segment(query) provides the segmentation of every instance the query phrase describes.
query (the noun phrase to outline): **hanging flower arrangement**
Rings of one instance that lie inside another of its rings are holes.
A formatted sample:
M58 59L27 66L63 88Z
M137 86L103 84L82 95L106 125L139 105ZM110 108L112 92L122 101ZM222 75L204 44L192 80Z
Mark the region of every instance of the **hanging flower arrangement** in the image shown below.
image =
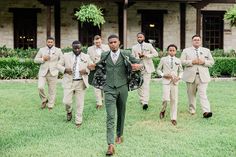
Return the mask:
M78 12L77 10L75 14L74 15L78 18L76 19L83 23L86 22L91 23L95 26L98 26L100 28L101 25L105 23L105 18L104 20L103 14L101 8L98 8L96 5L92 4L88 4L86 5L82 5L79 10Z
M228 9L224 16L224 19L230 22L231 27L236 27L236 5L235 7Z

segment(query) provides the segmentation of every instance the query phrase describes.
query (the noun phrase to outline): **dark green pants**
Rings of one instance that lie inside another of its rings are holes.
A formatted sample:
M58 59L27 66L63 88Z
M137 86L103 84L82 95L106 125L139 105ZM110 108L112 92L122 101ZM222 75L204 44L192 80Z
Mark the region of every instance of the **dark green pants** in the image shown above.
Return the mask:
M117 136L121 136L123 135L124 123L126 107L126 103L128 95L128 87L127 85L123 85L123 86L117 88L113 88L106 86L106 88L104 88L105 98L105 103L107 115L107 143L110 144L114 144L114 131L116 110L117 112Z

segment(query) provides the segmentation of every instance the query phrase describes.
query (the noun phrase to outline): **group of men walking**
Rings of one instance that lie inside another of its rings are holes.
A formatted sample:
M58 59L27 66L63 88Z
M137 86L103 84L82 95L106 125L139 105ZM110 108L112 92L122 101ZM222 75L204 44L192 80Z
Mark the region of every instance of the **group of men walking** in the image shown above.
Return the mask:
M128 76L127 69L129 65L133 71L141 71L143 79L143 84L138 90L139 97L143 110L147 110L149 103L149 91L151 76L155 69L152 58L158 56L158 51L149 43L145 43L145 34L141 32L136 35L138 43L132 47L132 53L126 51L119 48L120 44L118 35L110 35L108 38L108 45L102 44L101 36L97 35L94 38L94 45L88 48L87 54L82 52L82 44L78 41L73 41L72 46L73 51L63 54L60 49L54 46L54 39L50 37L46 40L47 46L39 49L34 61L40 65L38 84L38 88L41 101L41 109L47 108L52 111L55 103L56 88L58 73L60 71L64 75L62 83L64 91L63 104L65 104L67 120L71 122L72 116L72 110L73 96L75 96L76 104L75 124L79 128L82 124L85 90L89 86L88 77L91 71L95 71L102 67L105 69L105 82L102 90L94 88L96 100L96 108L101 109L104 103L107 114L107 139L108 147L106 155L113 155L115 151L114 147L114 143L119 144L123 142L123 133L126 107L126 103L128 96ZM214 62L209 49L201 47L201 37L195 34L192 38L192 47L184 49L180 59L175 56L177 49L176 45L172 44L167 47L168 56L162 57L156 71L162 77L163 89L162 108L159 115L161 119L165 117L167 102L170 101L170 115L172 124L177 126L178 83L181 79L186 82L189 104L189 112L193 115L196 111L196 92L198 91L204 118L210 118L212 114L206 92L208 83L210 79L208 67L212 66ZM116 139L114 136L115 120L117 112L117 120ZM46 82L48 85L48 98L46 95L44 89ZM182 65L185 67L183 71Z

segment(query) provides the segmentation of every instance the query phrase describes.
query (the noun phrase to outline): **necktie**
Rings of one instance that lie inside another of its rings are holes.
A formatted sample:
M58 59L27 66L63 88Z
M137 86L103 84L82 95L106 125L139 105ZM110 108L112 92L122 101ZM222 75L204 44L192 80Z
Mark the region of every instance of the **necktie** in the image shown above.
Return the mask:
M75 74L77 63L77 57L79 56L75 56L75 60L73 66L73 75L75 78Z
M197 58L199 58L198 49L195 49Z
M171 69L173 69L173 57L171 57Z
M143 53L143 44L140 44L141 52L142 55Z
M112 58L114 65L116 63L117 59L117 54L115 53L113 53Z

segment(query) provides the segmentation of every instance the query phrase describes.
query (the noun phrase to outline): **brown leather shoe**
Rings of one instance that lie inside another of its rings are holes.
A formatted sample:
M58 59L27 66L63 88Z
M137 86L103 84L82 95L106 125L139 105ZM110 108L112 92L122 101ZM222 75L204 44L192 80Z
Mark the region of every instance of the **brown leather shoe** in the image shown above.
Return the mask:
M116 144L121 144L123 142L123 138L122 137L118 137L118 135L115 140Z
M98 105L97 103L96 108L97 110L102 108L102 105Z
M160 113L159 115L161 120L162 119L165 117L165 111L161 112Z
M82 123L80 124L76 124L76 127L79 128L81 127Z
M52 111L53 108L52 107L48 107L48 110L51 111Z
M45 109L48 102L48 100L44 101L46 102L42 102L41 107L41 109Z
M203 115L204 118L208 118L212 117L212 112L205 112Z
M72 112L68 113L67 114L67 121L71 121L72 117Z
M177 125L177 121L175 120L171 120L171 122L174 126Z
M111 143L108 147L108 149L106 153L106 156L111 156L115 154L115 151L113 143L112 145Z

